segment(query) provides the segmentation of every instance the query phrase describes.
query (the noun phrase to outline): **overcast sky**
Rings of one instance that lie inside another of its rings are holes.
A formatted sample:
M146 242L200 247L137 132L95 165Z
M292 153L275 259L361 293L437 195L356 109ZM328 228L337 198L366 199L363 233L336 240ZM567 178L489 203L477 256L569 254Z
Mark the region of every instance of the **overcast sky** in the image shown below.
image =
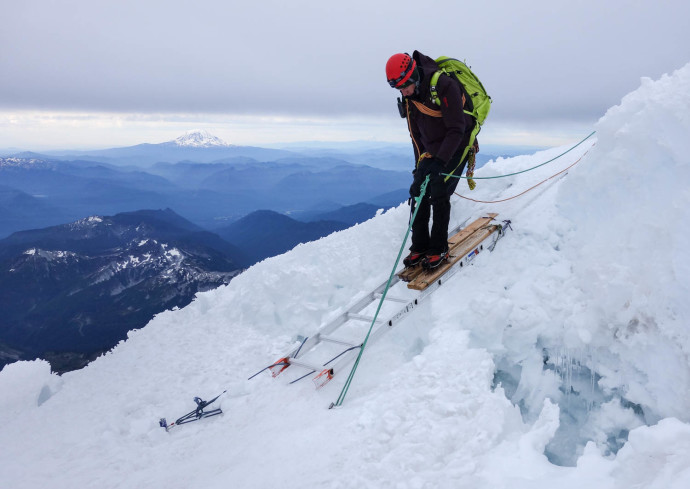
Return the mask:
M307 140L360 140L405 141L408 136L394 104L397 93L386 84L384 66L390 54L417 49L433 57L448 55L466 60L481 79L495 102L480 139L494 144L558 145L588 133L598 118L640 84L640 77L656 78L690 63L690 0L609 0L459 1L353 0L334 2L323 0L193 0L0 0L0 148L103 147L171 140L187 129L204 128L231 143L241 144Z

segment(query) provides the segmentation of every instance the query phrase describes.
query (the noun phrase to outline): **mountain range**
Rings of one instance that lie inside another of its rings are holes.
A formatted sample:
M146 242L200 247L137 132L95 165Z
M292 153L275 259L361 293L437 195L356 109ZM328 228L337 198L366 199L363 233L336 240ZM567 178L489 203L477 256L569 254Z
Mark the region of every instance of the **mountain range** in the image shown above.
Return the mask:
M225 284L248 266L371 218L380 210L396 206L407 199L410 173L358 164L340 158L353 156L344 152L305 155L292 151L230 145L210 134L194 130L170 142L96 151L46 155L26 153L0 158L0 280L0 303L4 314L0 321L0 366L21 359L48 358L54 370L61 372L81 367L126 337L129 331L142 327L158 312L189 303L197 292ZM365 153L390 165L401 156L394 150Z
M216 235L203 230L169 210L143 211L103 217L95 216L68 224L37 230L18 232L0 242L0 307L3 312L0 322L0 365L22 358L42 357L51 360L53 369L60 372L79 367L124 339L130 330L143 327L155 314L174 307L182 307L190 302L196 293L226 284L241 271L242 253Z
M119 166L133 166L141 168L149 166L158 162L169 162L192 161L200 163L207 163L223 159L239 157L247 157L262 161L271 161L281 158L300 155L291 151L250 146L240 146L229 144L205 131L189 131L174 140L161 143L146 143L125 147L83 151L75 151L71 150L50 152L43 154L28 152L19 153L13 156L24 158L32 158L67 161L74 160L85 160Z
M143 327L155 314L174 307L182 307L190 302L198 292L226 284L245 268L266 258L284 253L299 244L315 240L373 216L379 209L374 206L359 204L352 208L325 214L340 220L319 219L303 222L272 211L257 211L213 233L205 230L169 210L145 210L106 216L93 216L63 225L17 232L0 241L0 307L4 313L0 320L0 367L21 359L43 358L50 361L54 371L63 372L80 368L127 337L129 331Z
M298 244L316 240L337 231L348 228L352 224L341 221L320 219L312 222L301 222L279 213L264 210L254 212L235 222L217 231L220 236L242 250L248 257L252 264L269 257L279 255L291 249Z
M169 208L193 222L209 230L222 227L257 210L270 210L298 217L304 212L317 213L360 203L393 206L405 199L405 190L409 185L409 172L388 170L323 156L305 156L287 151L229 145L207 134L192 133L167 143L142 145L126 148L116 148L88 154L66 153L59 155L44 155L24 153L0 159L0 210L0 238L16 231L61 224L96 214L108 215L150 208ZM394 200L384 199L392 193L398 192ZM151 158L138 156L147 153ZM326 202L327 207L317 208Z

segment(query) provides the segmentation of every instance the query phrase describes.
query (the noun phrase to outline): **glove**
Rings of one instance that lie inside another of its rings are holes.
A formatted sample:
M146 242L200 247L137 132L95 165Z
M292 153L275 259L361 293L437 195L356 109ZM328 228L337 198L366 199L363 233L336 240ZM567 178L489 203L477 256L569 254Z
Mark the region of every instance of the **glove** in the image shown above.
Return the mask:
M439 175L445 171L445 162L438 158L433 156L428 153L424 153L420 156L417 167L417 173L422 173L422 179L428 175L432 178Z
M411 198L415 198L420 196L421 190L421 186L417 184L416 180L413 180L413 182L409 190L409 194Z
M429 165L428 174L433 178L439 176L446 171L445 164L442 160L434 156L430 161Z
M423 180L419 178L420 173L416 169L412 171L413 181L409 190L409 194L412 199L418 197L421 192L421 184Z
M429 195L430 201L434 206L437 202L441 202L449 198L448 189L444 180L444 177L439 174L431 176L429 184L427 188L427 194Z
M444 188L442 174L445 170L445 165L442 160L427 153L423 153L420 157L415 171L413 171L414 179L409 191L412 198L418 197L421 193L421 186L428 175L429 177L429 185L427 188L427 195L435 196L434 194L445 193L445 191L442 192L438 189ZM431 190L436 188L436 193Z

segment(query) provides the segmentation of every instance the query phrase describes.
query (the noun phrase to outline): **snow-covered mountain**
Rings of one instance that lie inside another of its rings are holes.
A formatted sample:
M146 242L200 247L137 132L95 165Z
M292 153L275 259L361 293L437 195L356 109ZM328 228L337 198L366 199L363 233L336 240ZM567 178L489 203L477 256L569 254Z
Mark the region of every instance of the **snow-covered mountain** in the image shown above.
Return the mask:
M508 178L480 180L471 198L481 201L503 200L546 180L524 196L495 205L454 199L452 221L457 224L492 211L512 221L512 229L492 253L483 253L391 331L367 348L343 407L328 410L346 380L337 376L318 392L307 379L293 385L265 373L248 382L248 377L287 353L303 337L388 278L408 223L409 208L403 205L356 226L259 263L224 287L201 294L182 310L162 313L110 353L77 372L55 377L45 362L18 362L0 372L0 410L11 423L0 424L0 475L5 485L15 488L94 486L105 488L263 488L267 487L396 488L683 488L690 487L690 232L685 225L690 211L690 117L690 65L657 81L645 80L597 123L596 146L591 139L546 166ZM227 389L222 401L224 415L184 426L168 434L157 425L160 417L172 419L193 409L193 396L208 399ZM564 152L564 147L531 155L493 161L476 172L478 177L497 176L532 168ZM546 179L579 160L566 176ZM470 194L462 181L458 193Z
M230 144L204 130L192 130L177 138L173 142L174 144L181 147L205 148L218 147L226 147L231 146Z
M237 250L217 236L204 231L170 210L123 213L112 216L94 216L64 225L16 233L0 242L0 366L17 359L47 358L55 371L63 372L79 368L126 337L128 330L143 327L156 314L164 310L189 304L196 293L226 284L241 271L236 261ZM7 356L4 344L12 345Z
M145 143L132 146L98 150L80 151L53 151L43 154L24 152L11 156L16 158L70 161L78 160L104 163L108 165L123 166L146 167L161 162L175 163L180 162L190 162L207 163L238 158L249 158L259 161L274 161L281 158L297 157L301 155L285 150L246 146L239 146L228 143L206 131L195 130L187 132L174 140L155 144Z
M5 158L0 158L0 169L51 169L56 166L54 163L34 158L28 158L9 157Z

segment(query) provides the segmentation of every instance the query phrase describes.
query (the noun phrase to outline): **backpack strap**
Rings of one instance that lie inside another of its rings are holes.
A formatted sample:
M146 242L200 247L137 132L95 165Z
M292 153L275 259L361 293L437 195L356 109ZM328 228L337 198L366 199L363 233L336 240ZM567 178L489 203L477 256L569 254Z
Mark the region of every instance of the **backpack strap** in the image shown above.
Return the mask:
M440 106L441 102L437 92L437 84L440 77L443 74L450 76L449 72L444 68L437 71L432 75L430 82L430 94L432 102L436 105ZM465 109L466 101L466 90L460 81L454 77L450 77L456 79L461 86L463 110L464 113L471 116L476 119L476 115L472 112Z
M441 104L440 100L438 96L437 89L436 87L441 74L447 74L444 68L435 72L432 76L430 82L430 89L431 99L434 104L440 106Z

